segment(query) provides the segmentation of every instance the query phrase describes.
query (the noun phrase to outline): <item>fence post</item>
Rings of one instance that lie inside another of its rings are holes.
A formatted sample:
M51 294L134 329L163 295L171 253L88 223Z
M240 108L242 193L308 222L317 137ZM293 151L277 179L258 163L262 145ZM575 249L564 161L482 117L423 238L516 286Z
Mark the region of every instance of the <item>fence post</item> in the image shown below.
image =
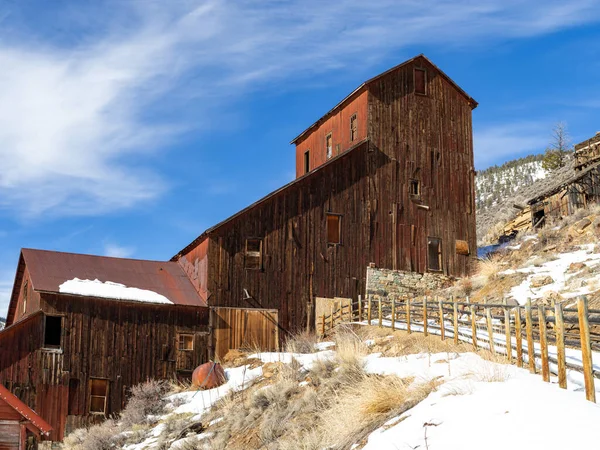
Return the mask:
M406 315L407 329L407 333L410 334L411 332L411 297L407 295L406 302Z
M443 312L443 302L441 298L439 301L439 316L441 335L441 340L444 341L445 339L445 330Z
M378 300L378 324L379 328L382 328L382 300L381 295Z
M547 331L546 322L546 318L545 307L542 305L538 305L538 315L540 338L540 342L542 362L542 377L545 382L550 382L549 364L548 357Z
M361 295L358 295L358 321L361 322L362 322L363 313L362 306L362 299Z
M507 301L505 297L504 302L505 307L503 308L504 314L505 328L506 350L507 359L509 363L512 362L512 344L510 324L510 312L507 306Z
M527 298L525 313L526 324L527 344L528 354L529 368L530 372L534 374L536 373L535 358L535 351L533 337L532 322L531 299Z
M332 304L330 310L331 310L330 321L330 331L333 330L334 326L334 308Z
M567 387L566 364L565 344L564 339L564 316L562 303L558 302L555 305L555 322L556 342L557 352L558 374L559 386L565 390Z
M479 348L478 347L477 332L476 320L476 316L475 312L476 306L473 304L471 304L470 309L471 316L472 336L472 342L475 349Z
M427 296L423 296L423 322L424 336L428 336L428 332L427 313Z
M452 297L453 305L453 314L454 336L454 345L458 345L459 341L458 330L458 304L457 300Z
M391 319L392 317L391 327L392 331L395 331L396 313L396 305L395 296L392 296L391 305Z
M522 342L522 328L520 311L520 307L518 304L514 310L515 312L515 327L516 347L517 359L516 363L518 367L523 367Z
M590 336L588 317L588 302L587 297L583 296L583 297L578 298L577 302L579 322L582 358L585 384L586 395L586 399L595 403L595 391L593 374L592 359Z
M368 307L367 316L368 324L371 325L372 315L372 295L369 295L368 298Z
M488 335L489 344L489 348L492 354L495 355L496 353L494 337L492 322L491 307L487 306L488 301L487 297L485 301L486 303L486 307L485 305L486 313L486 319Z

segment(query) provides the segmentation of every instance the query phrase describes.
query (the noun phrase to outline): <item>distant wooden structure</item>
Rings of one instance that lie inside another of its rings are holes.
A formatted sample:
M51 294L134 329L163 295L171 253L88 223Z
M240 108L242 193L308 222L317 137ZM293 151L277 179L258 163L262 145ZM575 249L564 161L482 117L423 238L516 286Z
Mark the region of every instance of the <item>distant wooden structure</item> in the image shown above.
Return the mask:
M173 257L205 294L210 308L264 309L277 311L279 339L315 326L315 298L356 298L365 294L366 269L369 263L385 268L421 272L431 271L453 276L466 276L476 252L475 205L472 131L472 111L478 104L425 56L419 55L365 82L292 141L296 148L296 179L203 233Z
M209 310L177 263L135 260L22 249L7 319L7 327L0 332L0 382L51 425L53 429L47 438L59 442L67 431L94 423L120 411L124 407L131 387L149 379L191 378L191 371L206 360L209 352L208 328ZM158 293L170 300L171 304L147 303L119 298L107 298L61 293L60 284L75 278L117 283Z
M576 161L575 166L576 170L581 170L590 165L595 163L600 162L600 132L596 132L595 136L576 145L574 155Z

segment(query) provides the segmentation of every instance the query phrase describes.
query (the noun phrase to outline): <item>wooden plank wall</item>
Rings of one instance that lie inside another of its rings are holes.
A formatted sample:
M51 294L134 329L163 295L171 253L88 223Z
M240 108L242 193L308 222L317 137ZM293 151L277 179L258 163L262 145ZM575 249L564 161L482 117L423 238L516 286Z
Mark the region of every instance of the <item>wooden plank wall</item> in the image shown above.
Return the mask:
M228 308L211 308L213 331L213 335L215 342L215 358L220 361L227 353L231 349L247 348L252 349L259 349L263 351L274 351L279 350L278 311L273 310Z
M39 310L40 304L40 296L38 292L33 289L29 272L25 266L24 268L22 278L20 282L19 294L16 306L15 315L13 319L10 323L14 323L22 319L22 318ZM23 309L24 297L24 288L26 282L27 284L27 295L26 310Z
M350 100L340 109L334 113L296 143L296 176L297 178L305 174L304 159L304 154L308 149L310 152L310 169L312 170L326 162L326 136L331 132L332 138L332 155L336 156L336 146L339 145L340 153L349 149L354 145L367 137L367 131L368 109L367 105L368 99L368 94L365 88L363 91L354 98ZM351 141L350 126L350 119L355 113L357 116L357 135L353 141Z
M471 109L469 102L422 57L413 62L375 81L370 87L369 112L369 136L374 147L388 157L391 162L378 170L374 177L374 183L382 188L373 198L380 213L377 231L380 237L375 244L376 262L382 267L416 271L422 273L427 270L427 237L442 238L443 273L460 277L467 274L476 249L474 174ZM415 67L427 69L427 95L413 94L413 71ZM412 177L421 181L421 201L413 201L409 195L409 181ZM455 251L457 239L468 242L471 256L458 255ZM396 254L389 255L386 249L392 241L398 242ZM386 220L382 217L387 213L396 220Z

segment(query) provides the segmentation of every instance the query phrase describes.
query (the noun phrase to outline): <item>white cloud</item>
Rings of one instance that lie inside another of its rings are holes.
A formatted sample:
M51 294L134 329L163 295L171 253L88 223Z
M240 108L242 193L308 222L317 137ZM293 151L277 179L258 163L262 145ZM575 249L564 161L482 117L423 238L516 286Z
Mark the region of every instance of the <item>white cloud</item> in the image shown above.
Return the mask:
M484 169L494 164L525 155L544 151L549 144L552 127L552 123L525 122L521 122L498 124L475 128L474 141L475 165L477 169Z
M28 215L44 213L65 214L96 214L127 207L158 197L168 186L155 167L145 162L155 150L164 148L183 131L203 126L196 109L193 115L180 107L183 98L203 110L236 98L249 90L284 79L287 86L318 73L361 69L390 53L422 44L474 45L495 39L533 36L597 20L600 10L596 2L584 0L565 2L484 1L480 2L439 0L435 2L398 1L386 0L367 2L361 0L284 2L277 0L235 2L222 0L147 1L128 4L113 1L106 9L117 25L98 28L98 19L90 15L90 34L56 46L36 34L34 26L0 42L0 206ZM148 110L157 105L176 111L177 124L150 120ZM69 29L71 16L58 24L54 28ZM77 14L78 30L86 28L80 23L85 14Z
M122 246L113 243L109 243L104 245L104 254L105 256L121 258L128 258L132 256L135 252L135 248L132 247Z

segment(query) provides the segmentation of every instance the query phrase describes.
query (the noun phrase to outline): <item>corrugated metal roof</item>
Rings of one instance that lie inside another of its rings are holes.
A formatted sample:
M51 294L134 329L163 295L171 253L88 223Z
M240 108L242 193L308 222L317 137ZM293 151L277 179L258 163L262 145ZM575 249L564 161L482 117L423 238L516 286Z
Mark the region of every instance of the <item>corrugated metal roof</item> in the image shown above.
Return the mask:
M42 434L47 435L52 431L52 427L36 413L1 384L0 385L0 398L20 415L27 420Z
M74 279L108 281L122 284L129 287L152 291L162 295L177 305L202 306L207 306L206 302L197 292L178 263L174 262L164 262L108 257L30 249L22 249L22 256L29 271L33 288L37 291L60 293L59 286L66 281Z

